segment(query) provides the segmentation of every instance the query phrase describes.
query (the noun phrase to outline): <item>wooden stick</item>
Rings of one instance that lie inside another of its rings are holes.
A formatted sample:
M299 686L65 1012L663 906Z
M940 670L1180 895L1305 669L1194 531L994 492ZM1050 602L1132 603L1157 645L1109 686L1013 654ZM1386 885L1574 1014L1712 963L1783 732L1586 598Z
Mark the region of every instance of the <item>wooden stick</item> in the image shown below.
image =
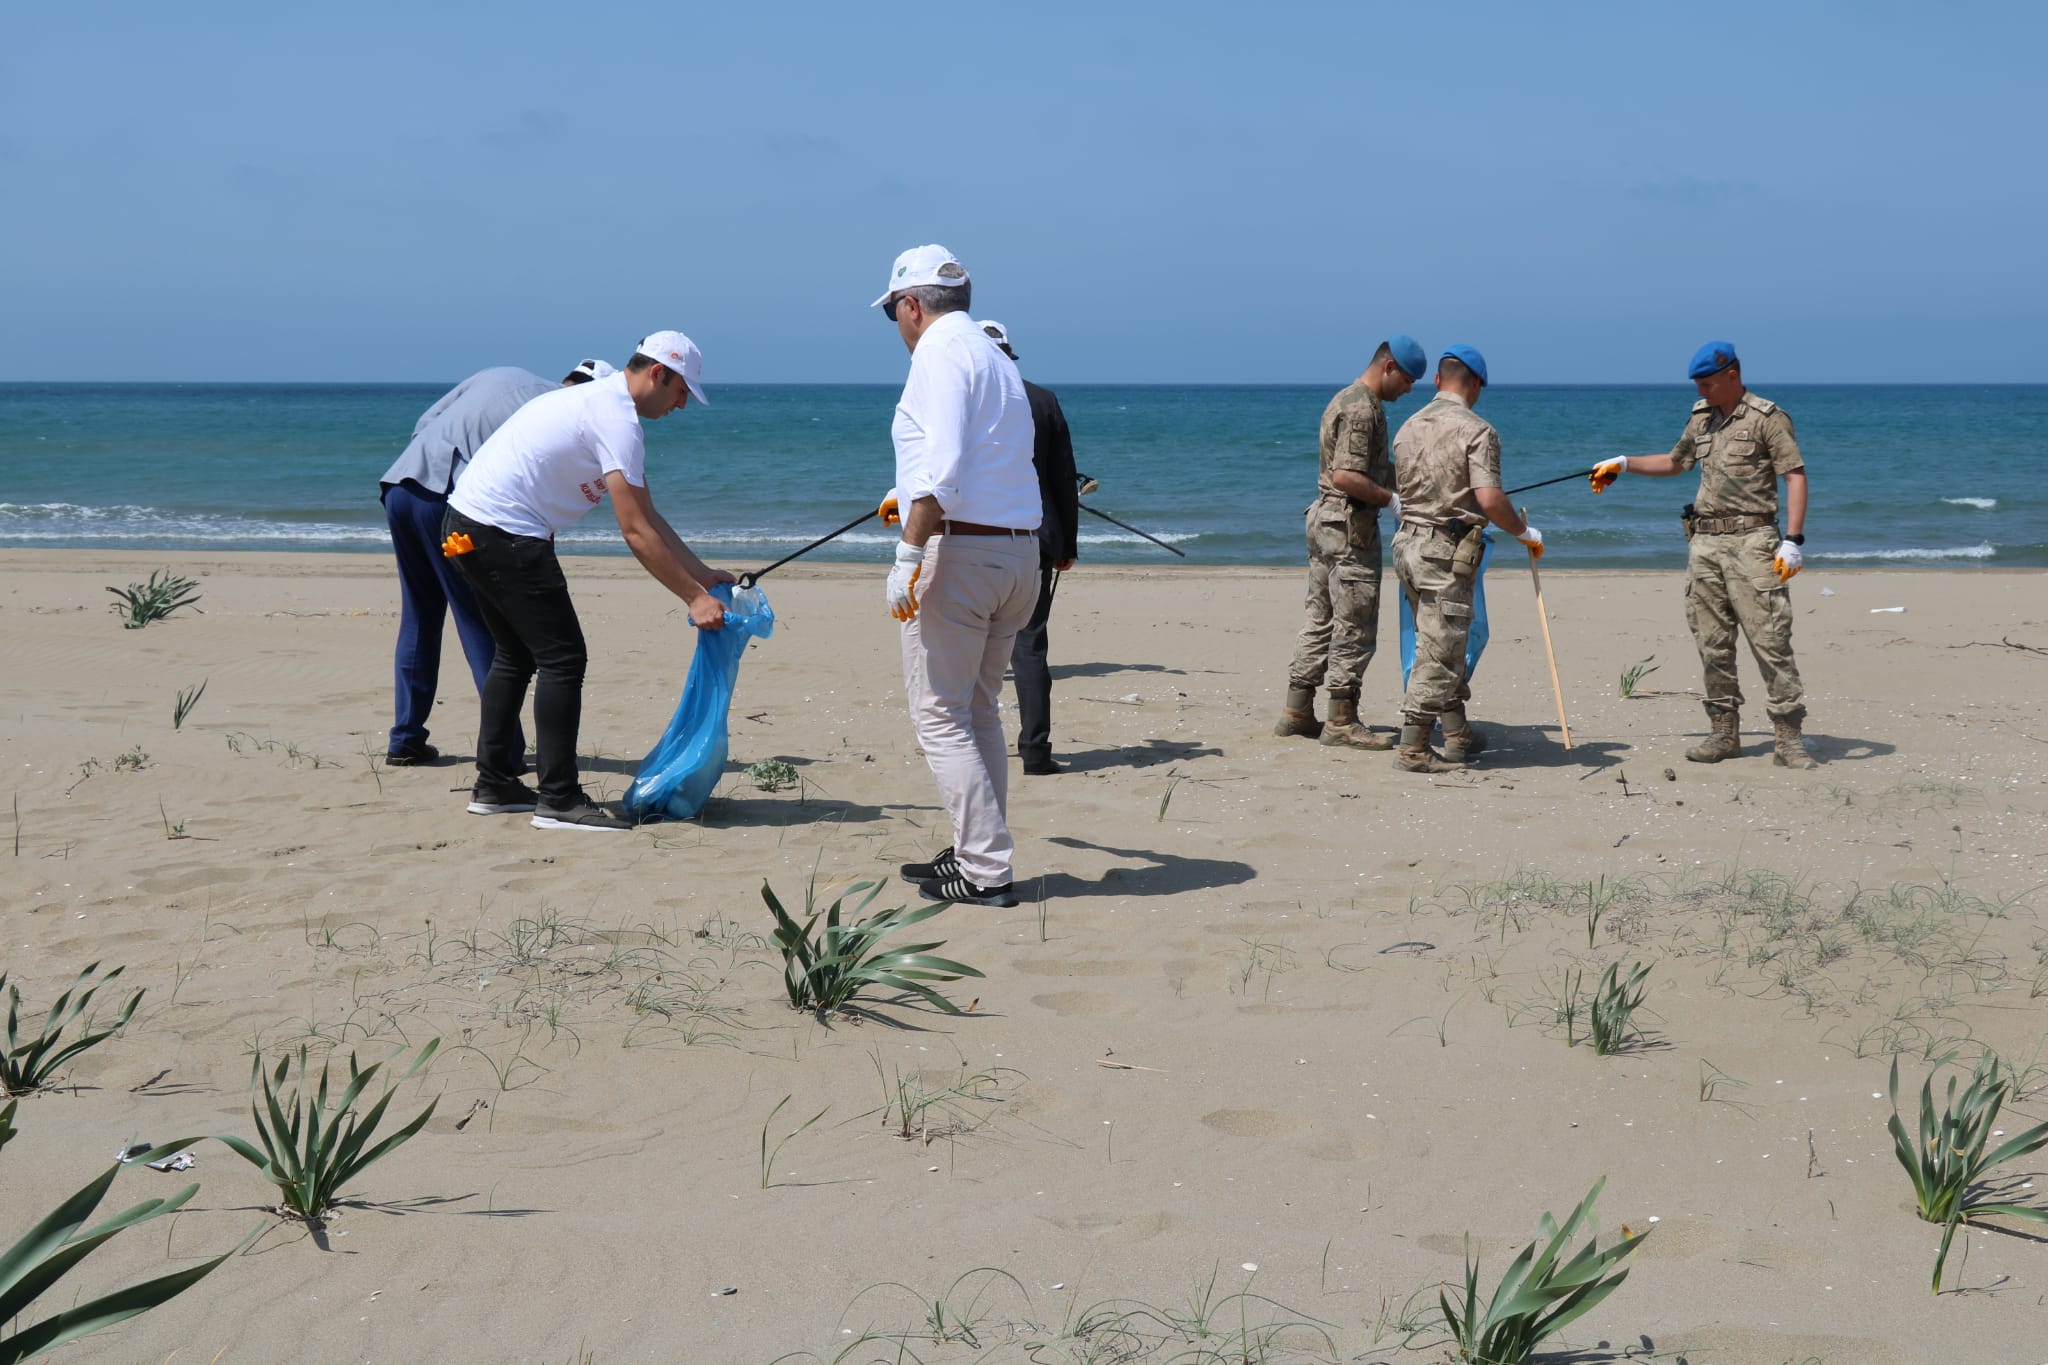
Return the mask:
M1547 616L1543 600L1537 554L1531 549L1529 559L1544 644L1563 737L1564 748L1568 751L1572 748L1572 744ZM1522 513L1526 524L1527 512L1524 506Z

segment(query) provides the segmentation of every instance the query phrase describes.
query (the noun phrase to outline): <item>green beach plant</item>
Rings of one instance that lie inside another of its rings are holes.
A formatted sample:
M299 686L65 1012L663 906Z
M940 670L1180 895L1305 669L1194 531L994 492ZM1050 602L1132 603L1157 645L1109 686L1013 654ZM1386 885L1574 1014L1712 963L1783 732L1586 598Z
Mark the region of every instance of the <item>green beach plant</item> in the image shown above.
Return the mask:
M796 785L799 779L794 765L779 759L764 759L749 765L741 770L742 775L752 781L760 791L773 792Z
M1910 1140L1898 1112L1898 1059L1894 1056L1890 1073L1890 1097L1894 1112L1888 1124L1898 1159L1913 1183L1919 1217L1944 1226L1931 1281L1932 1291L1939 1294L1946 1260L1957 1226L1991 1214L2048 1224L2048 1209L1988 1198L1981 1181L1992 1167L2048 1146L2048 1122L2035 1126L1986 1151L2000 1110L2010 1096L2012 1080L1996 1057L1987 1052L1977 1065L1958 1103L1958 1076L1950 1076L1941 1114L1935 1113L1931 1073L1923 1083L1920 1102L1918 1144Z
M236 1136L222 1136L218 1139L254 1165L282 1192L278 1213L317 1225L336 1202L342 1190L369 1166L417 1134L433 1114L438 1098L411 1122L373 1146L369 1145L396 1090L389 1083L375 1104L359 1115L354 1106L385 1063L360 1068L354 1051L349 1056L349 1083L330 1107L328 1062L324 1060L316 1089L308 1095L310 1072L307 1046L297 1049L297 1078L288 1094L283 1093L294 1055L288 1051L266 1075L260 1050L252 1060L252 1090L261 1095L260 1107L252 1096L252 1115L263 1150ZM404 1081L420 1071L437 1052L441 1040L437 1037L424 1046L397 1080Z
M1619 677L1619 694L1624 700L1633 697L1641 681L1650 673L1658 670L1653 655L1626 668Z
M140 629L153 622L167 618L178 609L195 603L199 598L198 586L195 581L161 570L152 574L146 584L130 584L124 589L108 586L106 590L121 600L113 609L127 618L123 622L125 629Z
M24 1095L46 1087L57 1069L65 1062L116 1034L132 1017L145 991L140 988L130 997L110 1027L96 1030L89 1010L96 992L122 974L124 967L116 967L93 981L100 964L89 964L51 1006L38 1032L24 1039L19 1029L20 990L0 971L0 988L5 990L8 1003L4 1052L0 1050L0 1091L10 1096ZM79 1033L66 1043L63 1034L84 1016Z
M1636 964L1625 979L1620 976L1619 961L1609 964L1603 975L1590 1005L1588 1019L1593 1050L1598 1055L1611 1055L1623 1049L1630 1034L1633 1013L1643 1002L1646 992L1643 984L1651 968L1645 963Z
M208 680L203 680L199 685L181 689L175 694L173 716L174 730L181 729L182 725L204 693Z
M1481 1312L1477 1260L1467 1249L1465 1286L1456 1306L1445 1291L1439 1291L1439 1307L1451 1336L1455 1359L1473 1365L1522 1365L1541 1342L1598 1305L1629 1276L1628 1269L1615 1269L1649 1235L1627 1233L1604 1252L1597 1249L1597 1226L1591 1210L1606 1181L1603 1175L1560 1227L1546 1211L1539 1222L1539 1238L1522 1248ZM1569 1262L1559 1260L1583 1224L1589 1232L1587 1243Z
M846 1008L857 995L872 988L908 993L947 1013L961 1014L960 1008L928 982L984 976L978 969L930 954L943 940L884 948L883 940L898 930L928 919L946 907L935 904L912 910L901 906L878 911L857 920L882 890L882 882L856 882L822 912L815 908L816 879L806 887L805 919L800 923L787 912L765 881L761 893L777 924L771 938L784 957L786 994L792 1009L811 1010L822 1016ZM849 912L843 910L847 896L860 897Z
M64 1276L100 1246L124 1230L176 1211L198 1193L196 1182L167 1198L147 1200L88 1230L85 1226L123 1167L119 1162L67 1199L0 1254L0 1325L19 1322L32 1310L38 1298L55 1287ZM0 1337L0 1365L16 1365L42 1357L53 1349L161 1305L207 1275L256 1237L260 1224L234 1248L201 1264L79 1303L74 1290L65 1309ZM18 1101L10 1101L0 1112L0 1150L15 1133L13 1121ZM187 1144L177 1143L160 1146L134 1159L141 1161L158 1159Z

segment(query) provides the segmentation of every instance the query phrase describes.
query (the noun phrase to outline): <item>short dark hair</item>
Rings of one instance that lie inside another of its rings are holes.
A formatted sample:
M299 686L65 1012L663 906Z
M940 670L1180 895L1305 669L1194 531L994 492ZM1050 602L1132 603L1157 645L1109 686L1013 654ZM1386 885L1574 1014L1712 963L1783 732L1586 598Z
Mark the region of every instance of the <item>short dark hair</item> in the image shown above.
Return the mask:
M1468 378L1477 381L1483 389L1486 382L1467 366L1454 357L1446 355L1440 359L1438 374L1455 382Z
M1383 360L1392 360L1392 352L1390 343L1382 341L1373 354L1369 364L1375 364Z
M970 280L953 286L931 285L920 285L901 291L901 295L916 298L926 314L934 317L952 312L967 312L971 310L972 285Z
M651 357L637 351L628 361L625 368L629 373L637 373L649 367L660 363Z
M593 381L594 376L579 366L568 373L561 382L565 386L572 386Z

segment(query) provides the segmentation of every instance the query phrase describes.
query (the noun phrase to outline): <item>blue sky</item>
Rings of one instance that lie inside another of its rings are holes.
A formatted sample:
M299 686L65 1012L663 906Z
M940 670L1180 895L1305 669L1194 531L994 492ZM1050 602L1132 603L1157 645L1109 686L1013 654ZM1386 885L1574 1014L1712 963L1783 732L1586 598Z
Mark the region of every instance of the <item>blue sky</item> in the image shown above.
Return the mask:
M709 382L899 380L906 360L892 330L868 307L898 249L929 240L950 245L975 272L976 311L1010 323L1029 374L1053 382L1343 381L1389 330L1480 345L1498 382L1672 382L1700 341L1736 339L1753 382L2048 380L2047 161L2038 61L2048 30L2044 5L1202 4L595 6L416 2L341 6L72 4L11 7L0 55L0 380L448 380L500 362L556 373L586 353L621 358L642 332L676 325L703 345Z

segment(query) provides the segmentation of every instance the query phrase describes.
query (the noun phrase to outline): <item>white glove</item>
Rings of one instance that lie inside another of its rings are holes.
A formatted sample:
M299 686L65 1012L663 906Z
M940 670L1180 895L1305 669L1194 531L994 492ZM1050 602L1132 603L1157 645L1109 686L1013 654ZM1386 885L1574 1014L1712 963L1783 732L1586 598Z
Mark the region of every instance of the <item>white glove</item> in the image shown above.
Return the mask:
M1788 540L1780 542L1774 554L1774 568L1781 582L1785 583L1800 572L1803 566L1803 556L1801 547Z
M1544 552L1543 536L1539 529L1525 523L1525 530L1517 538L1528 550L1532 559L1540 559Z
M1390 499L1385 508L1389 515L1392 522L1399 524L1403 504L1398 492L1390 492Z
M887 579L885 595L891 615L900 622L910 622L917 614L916 586L921 570L924 548L899 541L895 551L895 563Z
M1624 456L1602 462L1596 465L1590 474L1589 481L1592 491L1597 494L1605 491L1620 475L1628 470L1629 458Z

